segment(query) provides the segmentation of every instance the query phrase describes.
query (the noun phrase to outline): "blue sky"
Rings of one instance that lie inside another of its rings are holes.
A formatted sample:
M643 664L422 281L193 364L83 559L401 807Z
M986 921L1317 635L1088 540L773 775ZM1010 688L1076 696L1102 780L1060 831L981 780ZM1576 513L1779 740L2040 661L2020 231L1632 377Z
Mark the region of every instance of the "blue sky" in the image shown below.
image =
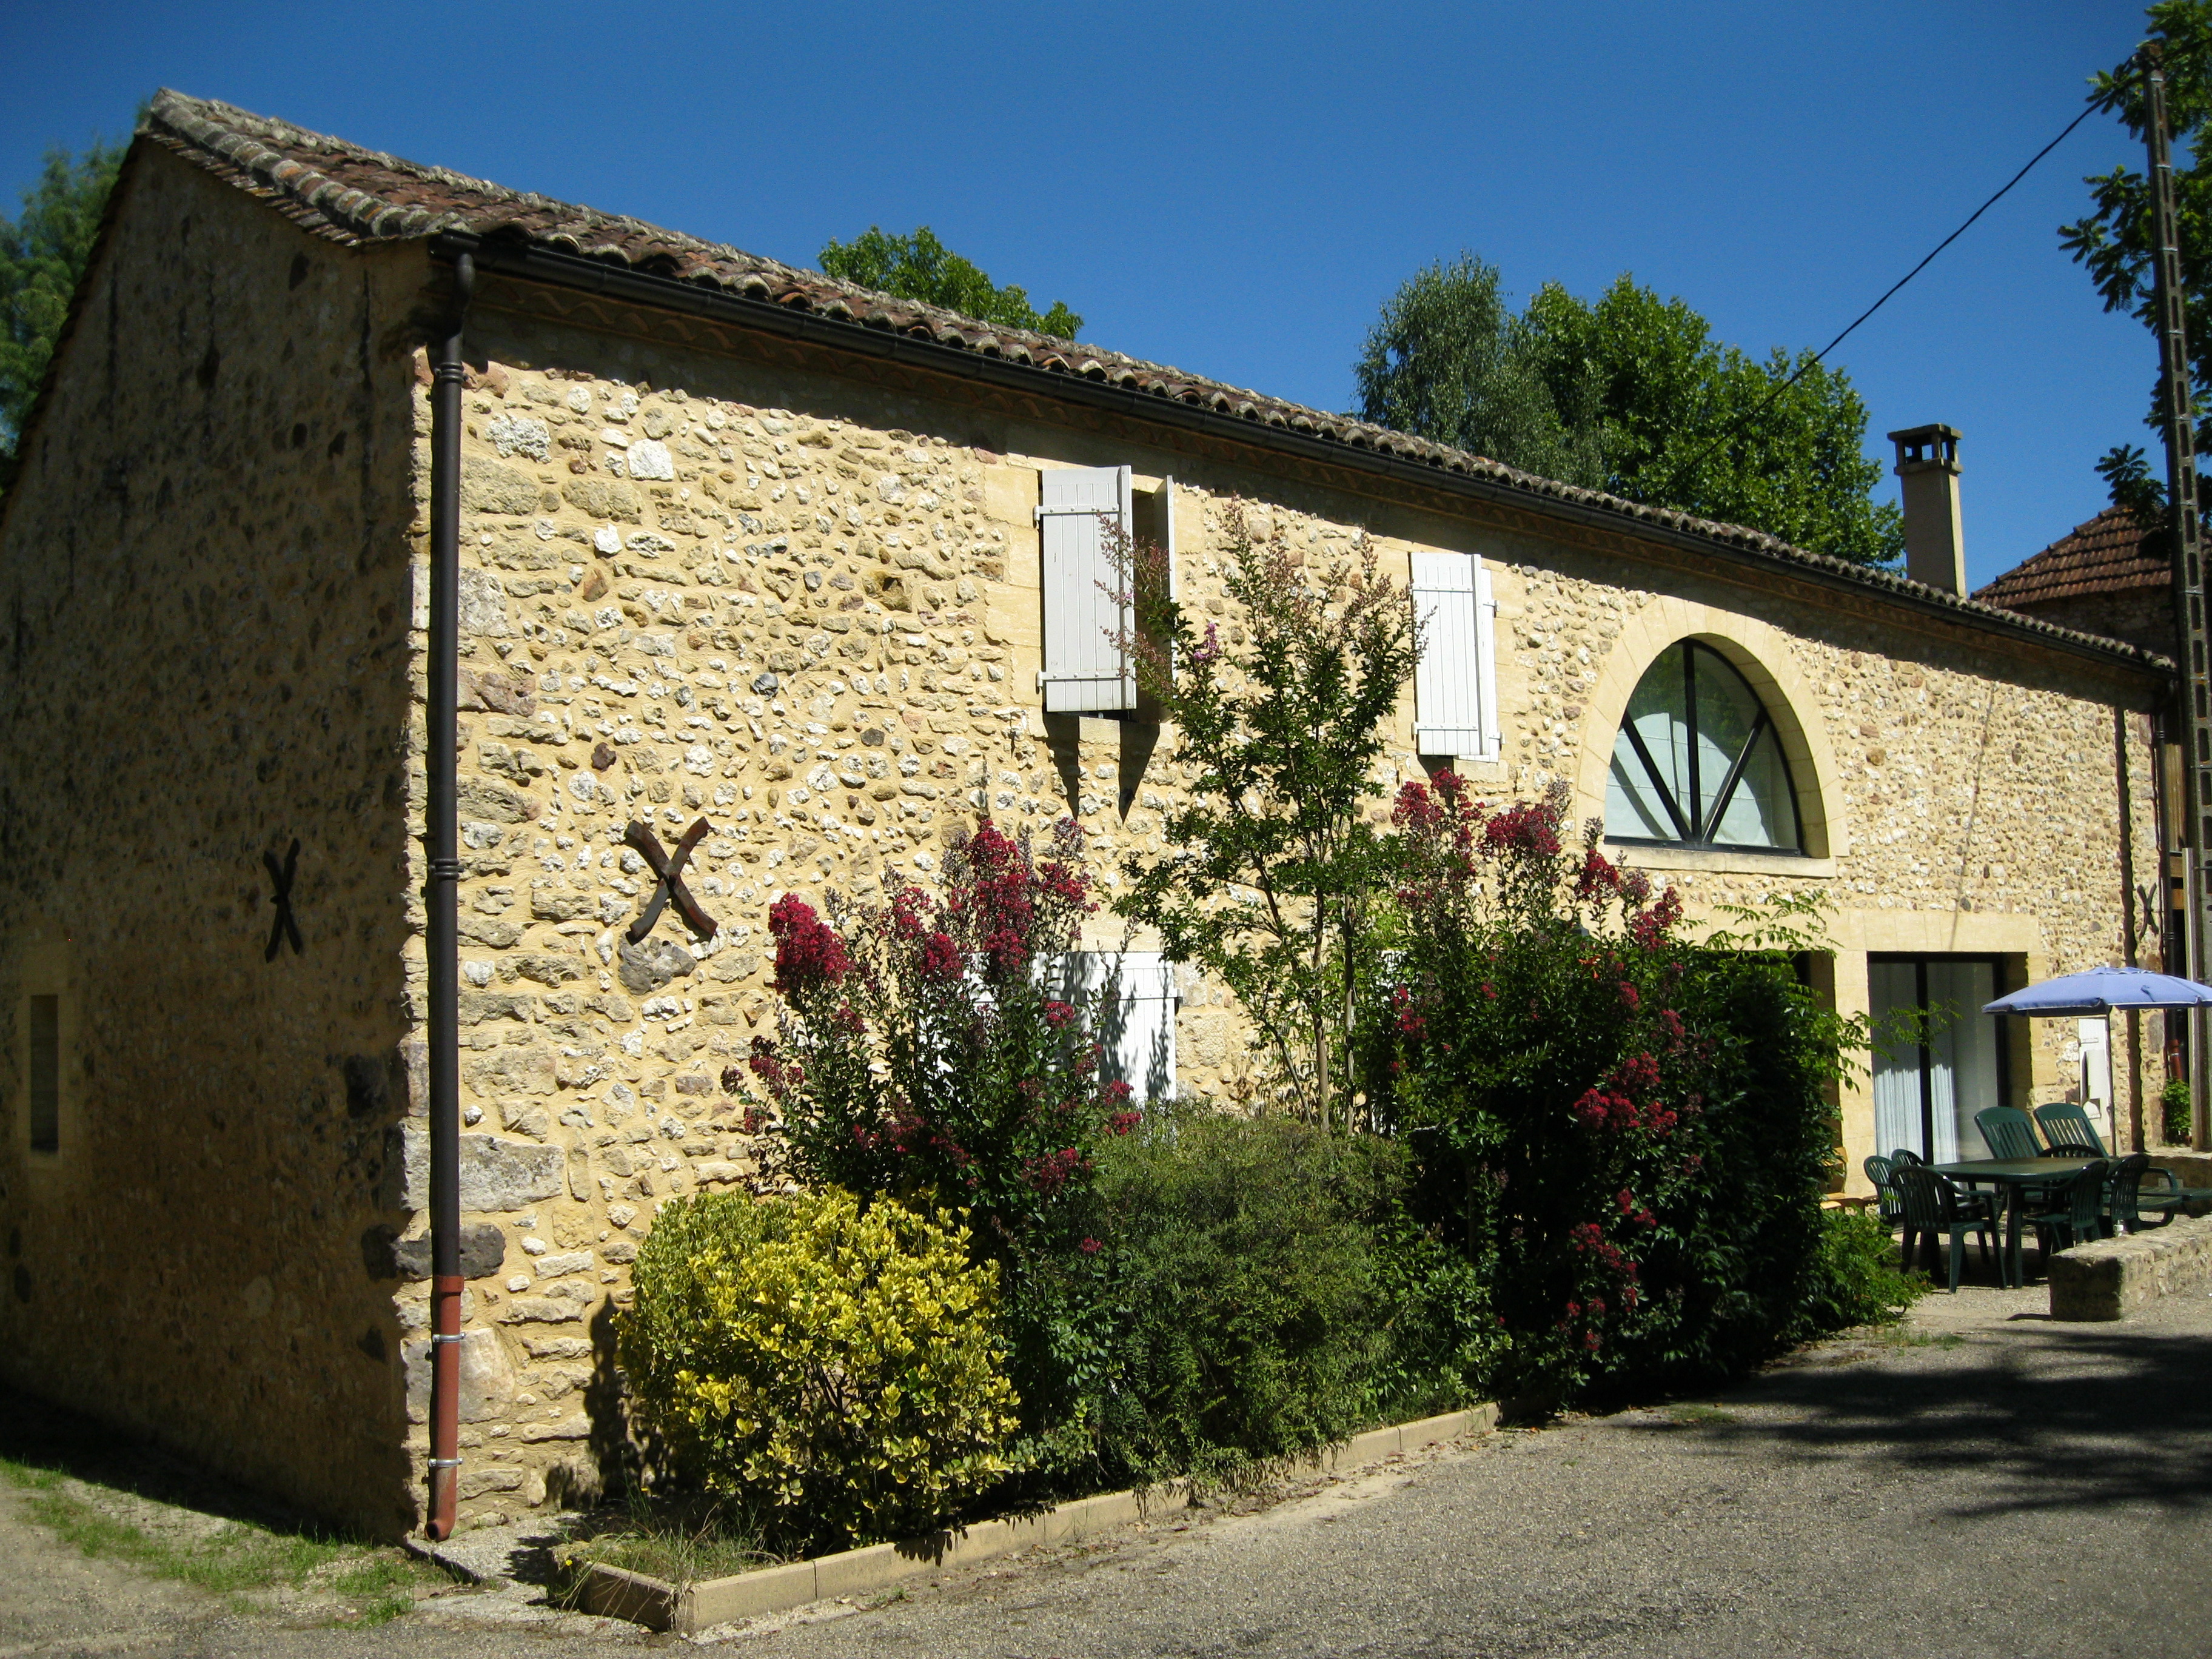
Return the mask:
M1415 267L1466 246L1498 264L1516 295L1553 278L1587 295L1623 270L1704 312L1720 337L1753 350L1823 344L2072 118L2091 70L2121 59L2142 35L2142 8L2130 3L1715 3L927 5L481 4L14 3L0 9L0 193L11 204L47 145L125 132L137 101L164 83L401 154L811 264L825 238L926 223L995 276L1082 313L1086 339L1327 409L1350 406L1352 360L1382 301ZM2106 315L2053 232L2086 208L2082 174L2141 159L2114 121L2095 117L1838 352L1870 407L1869 447L1886 459L1885 430L1941 419L1960 428L1969 574L1984 581L2104 505L2091 462L2114 441L2142 442L2155 348L2137 323Z

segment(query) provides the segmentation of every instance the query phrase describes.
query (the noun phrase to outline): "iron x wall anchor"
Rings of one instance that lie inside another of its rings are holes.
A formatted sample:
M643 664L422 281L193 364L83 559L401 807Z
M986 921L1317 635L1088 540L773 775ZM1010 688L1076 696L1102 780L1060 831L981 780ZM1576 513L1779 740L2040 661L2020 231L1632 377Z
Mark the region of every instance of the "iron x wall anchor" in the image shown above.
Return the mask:
M274 853L264 851L262 859L270 874L274 890L270 901L276 910L264 953L264 962L274 962L284 941L289 940L295 955L304 954L303 941L293 914L291 896L301 842L295 837L281 865Z
M649 933L665 905L672 899L680 915L696 939L710 939L718 930L718 922L702 910L683 881L682 871L697 843L711 832L711 825L702 817L694 822L681 836L672 856L665 851L649 826L634 821L626 826L623 843L640 854L656 876L657 884L645 912L628 928L625 936L629 944L637 944Z

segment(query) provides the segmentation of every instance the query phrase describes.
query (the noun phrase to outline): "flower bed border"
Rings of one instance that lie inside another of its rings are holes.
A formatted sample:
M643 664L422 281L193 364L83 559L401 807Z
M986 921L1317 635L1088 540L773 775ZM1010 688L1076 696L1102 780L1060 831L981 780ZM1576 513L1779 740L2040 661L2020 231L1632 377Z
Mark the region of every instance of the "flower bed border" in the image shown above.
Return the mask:
M689 1635L717 1624L783 1611L822 1600L868 1593L921 1574L946 1571L997 1558L1033 1545L1091 1536L1188 1503L1189 1483L1178 1480L1154 1487L1127 1490L1071 1501L1039 1513L999 1519L714 1579L678 1584L604 1564L583 1563L577 1605L592 1613L629 1620L656 1631ZM1419 1448L1495 1427L1498 1407L1484 1406L1371 1431L1297 1462L1296 1470L1326 1473L1383 1462Z

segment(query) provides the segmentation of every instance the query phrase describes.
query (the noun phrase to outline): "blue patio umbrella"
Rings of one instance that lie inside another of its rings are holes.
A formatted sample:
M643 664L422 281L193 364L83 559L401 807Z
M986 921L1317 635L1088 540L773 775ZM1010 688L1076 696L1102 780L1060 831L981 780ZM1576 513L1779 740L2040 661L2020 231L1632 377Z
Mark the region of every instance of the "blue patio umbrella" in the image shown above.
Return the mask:
M2105 966L2047 980L2006 995L1985 1006L1984 1012L2042 1017L2100 1017L2114 1011L2178 1009L2212 1006L2212 988L2192 981L2140 968Z

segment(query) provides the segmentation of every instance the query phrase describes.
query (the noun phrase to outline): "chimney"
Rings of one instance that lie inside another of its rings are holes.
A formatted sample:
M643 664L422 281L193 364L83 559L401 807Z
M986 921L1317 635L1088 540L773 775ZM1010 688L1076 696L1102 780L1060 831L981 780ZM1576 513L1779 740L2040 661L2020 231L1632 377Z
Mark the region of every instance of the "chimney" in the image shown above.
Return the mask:
M1961 597L1966 594L1958 481L1960 470L1956 453L1960 433L1947 425L1931 424L1887 434L1896 447L1896 475L1900 478L1906 550L1906 574L1911 580Z

